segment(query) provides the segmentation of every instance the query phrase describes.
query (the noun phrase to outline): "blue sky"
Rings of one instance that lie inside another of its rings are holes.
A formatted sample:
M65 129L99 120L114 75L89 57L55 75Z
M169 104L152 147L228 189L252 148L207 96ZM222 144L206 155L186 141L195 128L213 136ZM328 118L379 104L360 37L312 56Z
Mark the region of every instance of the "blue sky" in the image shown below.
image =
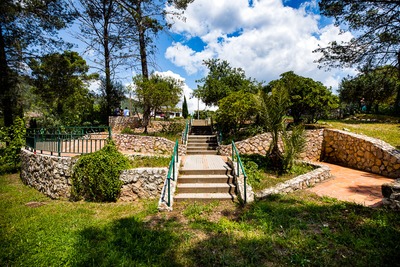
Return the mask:
M173 25L168 34L162 34L157 40L158 50L156 56L157 68L153 70L185 80L184 92L189 101L189 111L197 110L197 99L188 99L193 89L197 87L196 80L205 76L207 71L202 64L203 60L211 58L218 58L226 60L234 67L242 67L248 76L267 83L272 80L278 78L281 73L288 71L293 71L297 74L320 81L335 91L342 77L355 74L353 69L336 69L328 71L319 69L315 61L320 55L311 52L319 46L327 46L330 41L347 41L353 36L349 33L339 34L339 29L333 25L332 19L319 16L317 0L304 1L288 0L220 0L216 1L204 0L195 0L185 12L186 21L168 18ZM123 72L119 76L124 84L129 83L133 74L129 72ZM205 106L201 104L199 108L204 110ZM170 12L172 7L166 7ZM80 46L78 50L84 49Z

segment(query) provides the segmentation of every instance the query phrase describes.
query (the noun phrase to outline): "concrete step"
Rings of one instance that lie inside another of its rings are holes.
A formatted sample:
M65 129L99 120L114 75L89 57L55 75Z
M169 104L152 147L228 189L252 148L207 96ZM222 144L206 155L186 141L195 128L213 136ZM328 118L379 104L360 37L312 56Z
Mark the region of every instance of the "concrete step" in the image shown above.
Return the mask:
M216 174L212 175L207 175L201 174L199 175L179 175L178 181L180 186L180 184L188 183L192 184L193 183L211 183L209 184L216 183L225 183L225 184L229 183L233 183L233 176L224 174L225 175L220 175Z
M235 192L235 185L226 183L183 183L178 185L178 190L179 194L184 193L229 193L234 194Z
M180 169L179 174L182 175L199 175L203 176L208 175L230 175L232 171L232 169L228 167L221 169Z
M206 144L202 146L196 146L188 145L187 147L187 151L205 150L216 150L216 146L210 146Z
M236 198L233 194L225 193L179 193L174 196L174 202L193 201L205 202L219 200L224 201L228 200L232 201Z
M188 138L188 142L207 142L212 141L216 142L217 140L215 136L208 136L198 135L200 136L189 135Z
M197 147L198 146L218 146L217 142L213 142L209 141L211 142L188 142L187 146Z
M187 151L186 155L217 155L217 151L215 150L194 150L196 151L192 150L194 151Z

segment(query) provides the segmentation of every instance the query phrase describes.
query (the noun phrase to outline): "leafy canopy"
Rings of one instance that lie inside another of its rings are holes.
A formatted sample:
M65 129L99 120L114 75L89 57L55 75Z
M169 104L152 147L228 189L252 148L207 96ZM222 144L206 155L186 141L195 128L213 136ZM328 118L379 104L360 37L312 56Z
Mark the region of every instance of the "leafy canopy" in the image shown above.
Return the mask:
M161 110L162 107L167 107L171 108L175 107L178 103L182 94L183 88L183 81L170 77L164 77L158 74L152 74L148 80L141 75L136 76L133 78L135 95L137 99L141 105L149 107L153 111Z
M299 124L306 114L308 117L306 118L308 122L314 123L323 115L331 109L338 107L338 100L337 96L333 95L329 89L327 88L320 82L315 81L310 78L307 78L297 75L294 72L291 71L281 74L281 78L278 80L271 81L267 87L267 91L271 91L275 87L283 88L287 91L288 97L288 109L290 109L290 113L293 117L295 124Z
M240 68L232 68L227 61L218 59L211 59L203 61L205 66L210 70L207 76L197 81L197 83L203 83L194 90L193 96L201 99L206 105L217 105L220 100L227 96L232 92L242 91L256 93L259 87L259 83L246 77L244 70Z
M88 81L98 76L94 75L87 75L89 67L81 56L77 52L65 51L63 54L57 53L48 54L40 58L40 60L32 59L29 64L32 71L32 82L35 87L33 92L40 97L44 112L48 115L53 116L58 123L65 125L78 125L83 122L85 114L92 108L93 104L91 100L88 88Z

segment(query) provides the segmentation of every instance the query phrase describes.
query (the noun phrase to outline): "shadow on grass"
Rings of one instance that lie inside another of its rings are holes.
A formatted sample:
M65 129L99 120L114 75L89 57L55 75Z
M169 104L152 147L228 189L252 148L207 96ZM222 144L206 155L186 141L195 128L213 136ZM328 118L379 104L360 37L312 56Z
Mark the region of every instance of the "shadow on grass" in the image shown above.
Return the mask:
M400 228L398 222L400 215L394 212L383 210L376 210L327 198L324 199L325 203L319 204L301 200L297 200L293 197L272 196L266 200L257 202L244 209L235 219L213 222L204 218L192 222L191 226L206 233L206 237L187 253L196 266L400 266L400 244L394 237L400 235Z
M75 247L75 252L76 266L181 266L175 261L173 251L178 239L177 235L166 230L158 229L155 230L148 227L139 219L133 217L117 220L110 224L103 227L88 227L80 232L80 237Z

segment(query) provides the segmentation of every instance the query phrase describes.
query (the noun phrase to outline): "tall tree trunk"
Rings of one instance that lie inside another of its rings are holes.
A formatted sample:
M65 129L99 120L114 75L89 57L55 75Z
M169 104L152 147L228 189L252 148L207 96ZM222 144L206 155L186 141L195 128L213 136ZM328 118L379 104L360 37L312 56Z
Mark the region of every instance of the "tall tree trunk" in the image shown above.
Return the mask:
M149 78L148 66L147 57L145 34L146 29L143 25L143 21L140 2L139 4L137 12L140 19L141 23L139 23L138 31L139 37L139 46L141 62L142 74L144 79L148 80ZM144 104L143 119L144 133L148 133L148 127L150 120L151 110L149 105L145 104ZM146 103L146 99L144 99L144 103Z
M398 62L397 67L397 74L398 78L397 87L397 93L395 102L394 107L394 113L396 116L400 116L400 49L397 54L397 58Z
M3 111L4 119L4 125L7 127L13 125L13 111L12 104L13 106L12 89L8 66L5 50L5 42L4 37L2 31L2 27L0 24L0 88L2 89L1 96L1 102Z
M104 49L105 79L106 104L106 107L107 111L105 120L106 120L108 126L108 122L109 124L108 116L110 116L113 108L112 105L112 87L111 80L110 61L109 38L108 26L109 24L109 11L111 7L110 6L112 5L111 1L103 0L103 14L104 20L103 33L104 41L103 45ZM107 4L109 4L109 7L107 7Z

